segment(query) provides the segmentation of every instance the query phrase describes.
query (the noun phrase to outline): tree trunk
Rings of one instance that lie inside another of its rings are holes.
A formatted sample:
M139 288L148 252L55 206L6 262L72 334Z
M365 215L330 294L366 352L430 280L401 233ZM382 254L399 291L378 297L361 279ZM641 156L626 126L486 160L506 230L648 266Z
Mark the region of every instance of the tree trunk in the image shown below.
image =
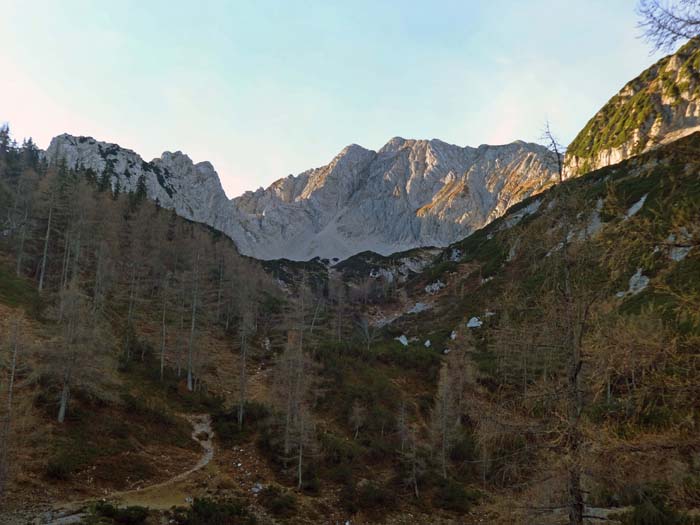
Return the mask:
M66 231L65 236L64 249L64 253L62 265L61 276L61 289L65 289L67 287L68 277L68 271L70 256L70 249L71 245L69 232Z
M103 248L101 244L97 251L96 256L96 261L95 276L93 288L93 305L92 309L93 315L96 315L99 310L100 297L101 291L101 283L103 268Z
M239 431L243 426L244 413L246 400L247 374L246 368L247 360L247 336L244 328L241 334L241 346L240 363L239 386L238 420Z
M165 355L166 328L166 306L167 302L166 300L165 287L163 290L162 304L161 327L161 337L160 360L160 379L162 383L164 377Z
M418 460L418 454L415 436L412 436L411 447L412 473L412 479L415 497L419 499L418 478L417 466Z
M569 467L568 479L569 514L569 525L582 525L583 521L584 507L583 494L580 482L581 475L579 465L575 462Z
M285 467L287 462L290 449L290 439L292 415L292 397L293 396L289 395L287 401L287 409L285 412L285 424L283 440L283 451L284 455Z
M302 474L303 454L305 432L304 423L305 419L303 413L300 416L300 421L298 453L298 463L297 470L298 480L298 484L297 488L300 490L303 484Z
M43 252L41 266L39 282L38 289L40 293L43 290L45 278L46 265L48 252L48 248L50 237L51 227L53 208L53 197L52 197L50 205L47 226L44 242Z
M20 238L17 254L16 265L16 275L19 277L22 273L22 266L24 251L24 247L26 236L26 232L28 216L28 208L25 208L25 212L23 222L22 222Z
M68 404L70 395L70 380L72 372L72 363L66 372L64 376L63 388L62 389L58 417L57 419L60 424L64 422Z
M416 464L416 459L415 456L412 465L412 474L414 493L416 498L419 498L419 492L417 479Z
M133 317L135 297L136 279L136 267L132 262L131 267L131 273L130 286L126 333L125 336L125 353L128 361L131 357L131 337Z
M569 514L569 525L583 525L584 506L583 493L581 486L581 461L580 452L581 438L579 426L583 405L580 374L582 366L581 346L583 327L585 320L579 313L574 302L574 295L569 248L569 223L565 224L562 250L564 273L564 297L566 308L567 337L570 354L568 377L568 419L567 423L568 471L567 487ZM560 169L560 183L561 181L561 167Z
M7 408L7 423L9 428L9 422L11 418L13 402L13 392L17 360L19 348L19 319L15 319L13 333L13 337L12 348L13 348L10 372L10 378L8 387Z
M227 302L226 308L225 327L225 331L228 332L230 326L231 314L231 307L229 302Z
M448 444L448 434L449 430L448 427L449 413L448 415L449 407L447 386L445 387L441 401L441 417L440 421L441 429L441 448L440 452L441 456L441 469L443 478L447 480L447 466Z
M198 296L198 289L199 285L198 278L198 262L199 254L196 255L193 273L193 290L191 316L191 322L189 339L188 350L187 377L187 385L188 391L193 391L193 358L194 336L196 324L196 316Z
M447 434L446 429L443 429L442 436L441 457L441 461L442 475L444 479L447 479L447 466L446 462L447 452Z
M61 275L60 290L66 290L68 286L67 275L68 271L68 267L70 255L70 245L69 240L68 233L66 233L64 249L63 263L62 264ZM59 301L59 310L58 317L59 322L63 322L64 308L64 301Z
M74 255L73 256L71 275L71 279L75 279L77 277L79 269L79 262L81 247L81 234L79 229L75 243Z

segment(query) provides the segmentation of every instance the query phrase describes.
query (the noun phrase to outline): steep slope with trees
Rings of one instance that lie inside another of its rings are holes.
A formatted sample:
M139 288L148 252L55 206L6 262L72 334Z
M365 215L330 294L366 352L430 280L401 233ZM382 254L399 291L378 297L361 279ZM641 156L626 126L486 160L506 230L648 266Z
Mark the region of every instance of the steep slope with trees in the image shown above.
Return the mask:
M409 343L404 352L422 351L426 339L449 356L444 366L461 380L441 375L434 409L438 419L438 470L486 490L493 497L503 521L558 523L569 513L569 523L581 523L585 516L616 514L626 523L646 523L641 516L656 516L657 523L680 523L682 514L698 507L697 429L698 361L700 330L698 291L700 284L700 163L700 134L695 134L649 153L565 183L512 209L501 219L451 247L413 287L416 291L438 278L444 284L429 311L401 316L386 327L390 336L403 335ZM469 456L444 463L445 451L457 451L460 437L469 441ZM456 262L451 256L455 248L466 255ZM451 364L456 352L467 364ZM444 423L444 413L452 413L450 427Z
M627 83L586 125L568 147L564 171L568 177L579 175L595 169L619 162L664 143L672 141L700 129L700 38L694 38L684 45L674 54L664 57L636 78Z

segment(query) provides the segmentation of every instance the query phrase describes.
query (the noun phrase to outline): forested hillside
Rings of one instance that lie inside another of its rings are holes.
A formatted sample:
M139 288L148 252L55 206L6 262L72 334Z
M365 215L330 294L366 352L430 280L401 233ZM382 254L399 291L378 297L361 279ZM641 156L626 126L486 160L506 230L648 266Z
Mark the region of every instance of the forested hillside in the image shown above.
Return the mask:
M179 523L376 522L416 519L420 522L558 523L571 511L627 523L689 523L700 502L697 398L700 313L700 139L696 134L620 164L566 182L513 208L501 219L441 252L419 250L388 259L370 255L331 270L318 263L259 263L239 256L230 241L216 232L184 220L144 199L143 192L122 194L93 172L44 163L30 142L16 147L4 130L0 156L0 208L3 212L0 300L2 335L2 503L12 519L59 507L74 509L82 519L122 523L121 518L163 513ZM166 488L114 494L164 481L194 466L209 433L214 434L212 462ZM211 416L212 426L191 441L188 418ZM89 504L102 495L123 508Z
M700 350L700 163L700 136L695 134L658 150L565 183L510 210L506 216L447 250L441 261L424 275L447 284L429 311L393 322L393 333L421 339L439 327L443 338L456 326L437 396L458 423L442 428L444 454L452 458L462 439L468 439L472 449L466 461L451 464L453 473L480 480L501 510L509 506L514 522L558 523L571 511L617 519L624 523L688 523L700 503L698 457L698 357ZM466 255L459 261L450 260L455 249Z
M5 127L0 132L0 314L2 341L2 421L0 477L5 506L14 507L101 493L167 477L169 471L197 456L197 445L189 439L189 423L177 413L213 411L238 382L239 361L245 365L248 337L263 337L281 317L282 293L256 262L240 257L229 239L205 227L184 220L146 200L141 183L135 193L124 194L90 170L69 170L64 163L46 164L30 140L17 147Z

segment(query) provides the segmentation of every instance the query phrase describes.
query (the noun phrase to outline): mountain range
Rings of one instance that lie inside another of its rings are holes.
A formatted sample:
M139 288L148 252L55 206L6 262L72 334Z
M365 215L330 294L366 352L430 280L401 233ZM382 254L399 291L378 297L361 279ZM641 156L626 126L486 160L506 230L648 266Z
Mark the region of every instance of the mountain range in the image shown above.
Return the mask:
M340 260L367 249L384 255L420 246L445 246L498 217L510 206L554 183L556 170L545 147L520 141L500 146L459 147L437 140L408 140L395 137L376 152L354 144L345 148L327 165L278 180L268 187L229 200L224 193L217 174L209 162L194 163L182 152L166 152L159 158L146 162L133 151L87 137L76 137L65 134L53 139L45 155L52 160L63 158L72 167L82 166L110 176L113 187L118 183L123 191L133 191L143 175L149 197L186 218L207 224L225 233L234 240L240 252L261 259L279 259L307 260L316 257Z
M133 191L142 175L150 198L186 218L212 226L232 238L242 254L265 260L277 259L308 260L317 257L335 262L367 250L384 255L417 247L445 247L501 216L509 207L557 182L558 176L555 159L544 146L520 141L498 146L461 147L438 140L411 140L394 137L376 152L354 144L345 148L326 165L275 181L271 186L228 199L210 162L195 163L182 152L166 152L149 163L129 149L85 137L64 134L54 138L45 154L49 160L65 159L71 167L82 166L107 175L125 191ZM625 159L700 128L700 42L696 39L683 46L676 54L665 57L631 81L594 116L569 146L563 167L566 179Z

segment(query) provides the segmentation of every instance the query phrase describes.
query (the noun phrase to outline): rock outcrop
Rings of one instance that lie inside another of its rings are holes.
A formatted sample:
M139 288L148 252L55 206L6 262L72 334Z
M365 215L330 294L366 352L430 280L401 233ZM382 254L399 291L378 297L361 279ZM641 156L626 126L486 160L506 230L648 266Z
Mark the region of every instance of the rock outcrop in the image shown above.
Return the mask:
M161 157L146 163L136 152L113 144L97 141L90 137L80 137L64 134L53 138L45 154L49 160L65 159L69 167L80 167L92 169L97 175L108 174L113 188L119 185L121 191L132 192L136 190L139 178L143 177L146 185L148 197L166 208L173 209L182 217L211 225L219 224L225 218L219 214L227 214L230 204L221 185L218 175L209 161L194 164L188 156L180 152L164 152Z

